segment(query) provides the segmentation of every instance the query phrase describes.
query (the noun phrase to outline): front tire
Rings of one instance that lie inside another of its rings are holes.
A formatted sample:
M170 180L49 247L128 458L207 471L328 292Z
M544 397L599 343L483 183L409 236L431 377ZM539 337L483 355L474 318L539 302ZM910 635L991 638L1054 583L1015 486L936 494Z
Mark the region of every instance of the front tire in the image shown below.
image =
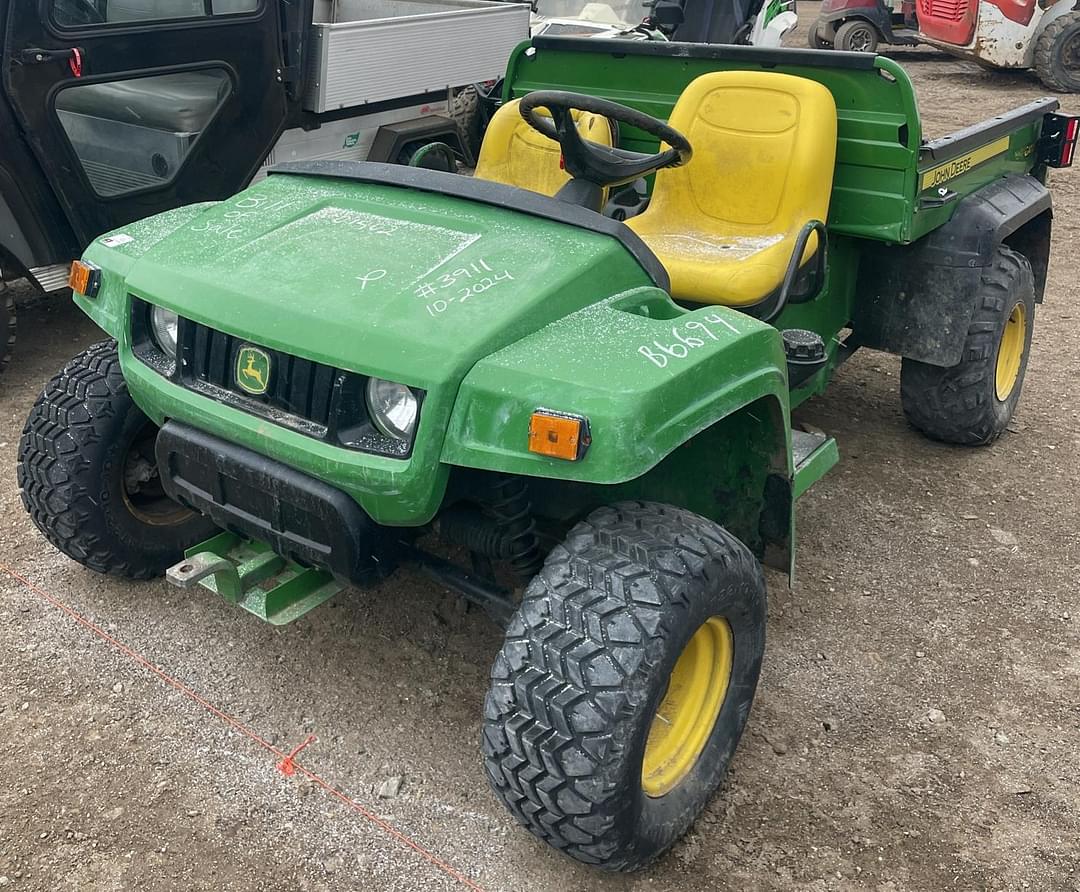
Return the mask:
M216 529L210 520L168 499L161 487L153 452L157 429L133 402L122 375L115 341L104 341L76 356L47 384L28 417L20 442L18 476L23 503L37 527L53 545L77 562L97 572L142 579L158 576L183 557L183 550L212 535Z
M556 547L528 588L492 670L492 687L486 699L482 745L488 781L515 818L540 838L578 860L612 870L636 870L666 850L688 829L723 779L748 718L765 650L765 581L755 556L723 528L689 511L658 504L632 502L599 509L572 529L563 545Z
M991 264L983 272L960 363L947 369L905 358L901 367L901 399L904 411L911 424L933 439L969 446L989 444L1003 433L1012 418L1019 399L1028 362L1035 314L1034 275L1026 257L1002 245L998 248Z

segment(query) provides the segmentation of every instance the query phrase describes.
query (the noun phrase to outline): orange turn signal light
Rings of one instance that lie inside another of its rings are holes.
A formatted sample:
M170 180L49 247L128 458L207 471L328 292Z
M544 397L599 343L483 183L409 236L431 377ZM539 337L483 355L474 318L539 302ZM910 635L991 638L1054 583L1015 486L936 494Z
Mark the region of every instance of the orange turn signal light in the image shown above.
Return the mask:
M591 438L587 419L581 416L555 412L548 410L537 410L530 418L528 447L530 452L571 461L581 460L591 442Z
M101 274L100 269L84 261L78 260L71 263L68 284L74 292L90 298L96 297L100 284Z

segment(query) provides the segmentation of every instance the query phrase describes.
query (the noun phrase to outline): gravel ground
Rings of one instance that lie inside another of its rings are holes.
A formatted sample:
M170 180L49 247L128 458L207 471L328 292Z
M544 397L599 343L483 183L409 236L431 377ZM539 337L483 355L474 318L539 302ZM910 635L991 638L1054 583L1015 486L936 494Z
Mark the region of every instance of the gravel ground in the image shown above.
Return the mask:
M24 303L18 352L0 391L0 560L284 751L316 736L297 760L371 812L352 810L301 773L284 777L274 755L4 572L0 582L0 888L19 890L452 889L464 884L373 822L382 819L485 890L906 889L1080 890L1080 698L1080 612L1075 593L1080 561L1080 421L1075 396L1080 370L1074 329L1080 174L1053 174L1057 214L1047 302L1040 310L1025 393L1010 433L990 449L965 450L929 443L906 426L898 406L898 360L869 351L858 354L800 415L838 437L843 462L799 504L800 552L796 585L770 573L769 649L759 696L728 782L687 838L653 868L632 877L606 877L566 861L513 826L482 780L478 750L480 704L500 635L481 615L417 575L404 572L374 592L345 594L289 627L271 628L206 593L181 594L162 583L130 583L85 572L45 544L21 509L14 480L17 434L43 380L98 334L66 301ZM924 50L895 52L916 81L928 135L936 136L1045 93L1031 75L993 73ZM396 796L379 796L391 778L401 779ZM803 3L803 32L817 5Z

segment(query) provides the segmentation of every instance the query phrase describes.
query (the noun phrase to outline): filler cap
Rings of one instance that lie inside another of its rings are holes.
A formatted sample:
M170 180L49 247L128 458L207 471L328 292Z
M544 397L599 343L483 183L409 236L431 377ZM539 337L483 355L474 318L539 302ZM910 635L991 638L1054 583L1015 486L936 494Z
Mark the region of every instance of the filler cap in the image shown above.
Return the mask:
M826 358L825 345L821 336L814 332L802 329L788 329L781 332L787 361L794 364L814 364L822 362Z

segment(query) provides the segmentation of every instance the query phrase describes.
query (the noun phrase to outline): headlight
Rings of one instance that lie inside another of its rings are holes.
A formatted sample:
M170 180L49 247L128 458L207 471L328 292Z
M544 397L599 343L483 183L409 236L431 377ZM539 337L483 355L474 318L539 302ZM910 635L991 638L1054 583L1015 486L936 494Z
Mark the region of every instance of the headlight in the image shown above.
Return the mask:
M383 434L398 440L408 441L412 439L418 416L418 401L411 389L407 386L377 378L370 378L367 385L367 401L372 421Z
M170 359L176 359L177 352L178 314L160 307L154 306L151 311L150 327L152 336L155 343Z

